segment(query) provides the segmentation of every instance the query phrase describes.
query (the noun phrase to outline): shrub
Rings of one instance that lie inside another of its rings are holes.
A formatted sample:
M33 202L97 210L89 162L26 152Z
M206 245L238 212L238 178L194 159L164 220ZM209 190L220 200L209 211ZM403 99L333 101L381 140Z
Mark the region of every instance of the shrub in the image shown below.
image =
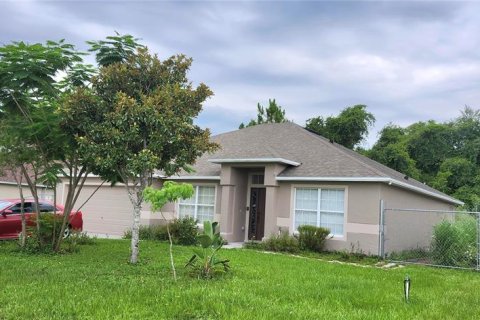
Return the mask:
M63 241L62 246L63 250L70 253L79 251L79 246L84 245L95 245L96 243L96 239L97 238L88 236L87 233L75 231L77 232L72 232L70 236Z
M299 252L300 248L299 242L297 238L288 234L288 232L281 232L280 234L271 236L264 241L264 246L265 250L279 252L284 252L295 253Z
M19 249L28 253L53 253L53 240L56 240L60 231L63 218L61 215L55 215L52 213L42 213L40 216L41 223L40 234L36 228L36 215L31 218L32 225L27 225L27 238L25 242L25 247ZM91 245L96 244L96 239L88 236L87 234L76 231L72 231L69 236L62 241L61 251L66 252L76 252L79 250L78 245ZM41 239L42 247L39 246L39 238Z
M172 240L175 244L186 245L192 245L196 244L197 240L198 230L197 221L193 218L189 217L185 217L180 219L175 219L170 225L170 231L172 236ZM168 240L168 234L167 237Z
M176 219L169 223L169 225L173 243L181 245L192 245L196 244L196 239L198 232L198 228L196 220L190 217L185 217L180 219ZM141 225L139 230L139 234L140 240L149 240L168 241L167 225L155 225L145 226ZM124 239L131 239L131 230L127 230L124 234Z
M260 250L265 250L265 246L264 242L262 242L250 240L251 241L248 241L243 244L243 248L249 249Z
M35 215L30 217L30 222L27 222L27 238L25 242L25 246L21 251L32 253L49 253L53 252L53 240L57 238L62 224L63 217L59 215L55 215L52 213L42 213L40 216L40 230L38 233L36 226L36 222L37 216ZM39 242L41 242L43 246L39 247Z
M330 233L330 230L326 228L307 225L302 225L298 227L298 239L301 250L308 250L318 252L322 252L327 238Z
M453 222L445 220L441 222L434 227L431 251L432 257L435 264L462 267L471 267L476 265L476 257L477 226L477 222L475 217L466 214L461 216L460 216Z
M166 225L141 225L139 229L139 236L140 240L155 240L164 241L168 240L168 237ZM131 231L132 230L128 230L124 232L124 236L122 236L126 239L131 239L132 234Z

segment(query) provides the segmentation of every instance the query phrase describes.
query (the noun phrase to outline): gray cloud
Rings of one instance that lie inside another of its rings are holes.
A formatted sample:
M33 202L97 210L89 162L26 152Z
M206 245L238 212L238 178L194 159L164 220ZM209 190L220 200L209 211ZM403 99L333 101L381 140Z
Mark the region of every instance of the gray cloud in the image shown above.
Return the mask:
M269 98L275 98L286 110L289 118L302 125L311 116L336 114L346 106L360 103L367 104L378 120L366 144L372 144L382 126L391 121L403 125L422 120L433 119L443 121L455 117L464 105L478 106L480 74L480 9L480 4L453 2L184 2L127 1L8 2L0 2L0 42L5 43L16 39L34 42L63 38L86 50L85 40L102 38L116 31L134 34L162 57L182 52L194 58L191 75L195 83L206 82L216 94L206 103L204 112L197 122L211 128L214 133L236 129L239 123L255 116L257 101L266 104Z

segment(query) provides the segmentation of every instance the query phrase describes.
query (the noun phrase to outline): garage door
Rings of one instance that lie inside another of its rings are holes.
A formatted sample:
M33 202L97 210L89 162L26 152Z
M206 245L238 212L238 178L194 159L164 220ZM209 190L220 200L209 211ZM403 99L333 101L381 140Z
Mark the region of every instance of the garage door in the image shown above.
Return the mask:
M132 224L132 216L133 208L126 191L125 187L121 186L113 187L101 187L82 209L84 225L84 231L90 233L111 236L123 236L125 230L130 229ZM92 193L96 188L96 186L84 186L78 200L75 208L78 208Z

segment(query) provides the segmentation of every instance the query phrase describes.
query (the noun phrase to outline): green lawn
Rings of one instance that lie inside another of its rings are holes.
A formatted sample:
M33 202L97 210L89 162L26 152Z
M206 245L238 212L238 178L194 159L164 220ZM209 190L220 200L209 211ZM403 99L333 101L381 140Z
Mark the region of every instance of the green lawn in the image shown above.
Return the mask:
M80 253L57 256L38 255L32 256L11 252L9 243L0 243L0 319L248 319L478 319L480 314L480 273L414 266L391 270L335 264L323 261L242 249L224 250L222 256L231 259L232 273L220 279L207 281L190 279L181 265L190 257L190 249L185 247L175 247L180 279L175 284L170 275L167 250L167 245L151 242L141 242L141 263L135 267L128 264L129 242L124 240L99 240L97 245L81 247ZM407 305L403 300L403 280L406 273L412 278L412 301Z

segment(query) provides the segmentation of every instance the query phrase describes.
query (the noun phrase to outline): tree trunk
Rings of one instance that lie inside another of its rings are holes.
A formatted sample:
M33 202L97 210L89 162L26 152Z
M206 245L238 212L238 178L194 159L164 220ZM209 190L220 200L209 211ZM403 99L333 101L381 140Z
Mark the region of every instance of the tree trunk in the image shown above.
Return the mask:
M56 230L57 218L56 214L57 210L56 206L57 202L57 190L55 185L53 189L54 196L53 201L54 205L53 216L54 217L53 222L53 231L52 244L52 248L55 248L56 250Z
M139 234L140 220L141 210L141 206L142 205L137 202L134 206L133 221L132 229L131 248L131 252L130 263L135 264L138 262L139 244Z
M160 212L162 216L163 220L165 220L167 224L167 232L169 239L169 247L170 261L172 269L174 281L177 281L176 271L174 262L173 253L173 243L171 235L170 230L169 222L166 219L163 213L164 212Z
M43 247L43 240L41 236L41 223L40 208L39 203L38 190L36 189L34 196L33 194L34 198L36 215L36 227L38 239L38 243L40 249L41 248Z
M148 178L146 174L141 174L133 184L129 181L128 176L124 175L122 178L125 184L129 198L134 208L133 217L132 233L131 246L131 252L130 263L135 264L138 262L139 246L139 237L140 219L143 200L143 193L148 184Z
M26 235L27 237L26 228L26 220L24 206L25 200L21 183L19 185L18 183L19 192L21 203L20 212L21 210L21 237L20 244L21 248L24 248L26 244Z
M21 211L21 225L20 244L21 248L24 248L26 244L26 220L24 208L25 199L24 197L22 183L23 177L22 179L23 173L16 168L11 170L12 173L16 182L21 202L20 213Z
M59 252L63 238L63 234L67 226L68 220L68 218L72 209L72 203L75 189L75 185L70 184L68 189L67 196L65 203L62 221L57 240L55 244L54 250L55 252Z

